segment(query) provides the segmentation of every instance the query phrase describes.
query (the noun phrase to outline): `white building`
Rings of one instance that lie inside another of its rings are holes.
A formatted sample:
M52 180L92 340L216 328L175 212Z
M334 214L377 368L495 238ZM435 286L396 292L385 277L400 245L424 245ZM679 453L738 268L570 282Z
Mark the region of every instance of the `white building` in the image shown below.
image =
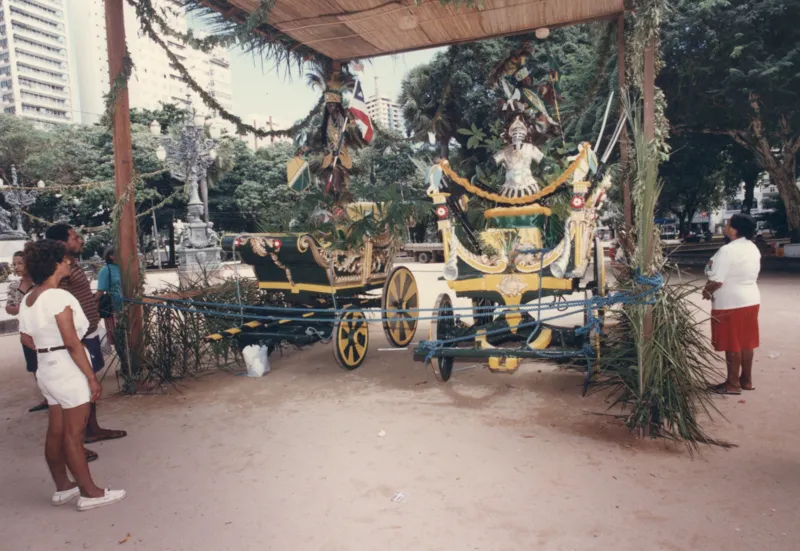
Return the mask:
M740 214L745 192L743 183L740 188L732 199L726 200L722 207L712 212L703 212L696 214L692 220L691 229L721 234L729 219L736 213ZM765 173L754 190L754 196L750 214L758 220L762 216L774 212L774 205L779 198L779 192L776 186L771 184ZM759 227L763 226L763 222L759 222Z
M378 124L384 129L402 134L405 134L401 106L389 97L380 94L378 83L378 79L376 76L375 81L375 94L366 100L368 113L373 124Z
M197 94L191 91L160 46L138 31L139 23L133 8L126 3L124 9L127 44L134 67L129 83L130 108L159 109L162 103L181 104L189 96L198 112L205 115L214 116ZM104 111L104 94L108 92L110 85L108 70L104 2L96 0L69 0L71 4L70 15L74 31L73 38L75 56L78 61L76 69L82 122L89 124L96 122ZM165 38L167 44L201 87L214 97L228 111L233 109L229 52L221 49L206 53L177 42L172 38ZM180 0L154 0L154 5L162 10L171 28L184 33L189 27Z
M74 95L70 76L69 37L65 0L0 0L0 107L4 113L16 115L33 121L38 125L45 127L61 123L70 123L74 121Z

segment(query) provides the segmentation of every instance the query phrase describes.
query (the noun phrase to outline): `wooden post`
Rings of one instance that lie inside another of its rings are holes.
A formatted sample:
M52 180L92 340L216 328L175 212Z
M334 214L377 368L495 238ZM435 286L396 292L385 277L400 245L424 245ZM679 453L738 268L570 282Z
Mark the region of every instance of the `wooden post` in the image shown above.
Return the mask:
M623 127L620 137L620 158L621 170L623 178L622 186L623 194L625 227L626 233L629 237L633 225L630 182L630 165L627 123ZM618 81L620 104L620 114L624 109L624 97L627 92L626 83L625 42L624 28L625 26L625 15L623 13L619 15L617 24L618 52Z
M654 55L654 41L652 38L645 47L644 54L643 88L644 104L643 122L645 137L648 143L654 139L655 135L654 100L654 84L655 78Z
M127 87L121 87L116 93L113 121L113 144L115 171L116 198L123 203L118 221L119 247L118 255L123 281L123 292L126 297L132 297L140 285L135 210L135 192L131 186L133 167L129 105L129 97ZM123 0L105 0L105 9L108 59L111 88L124 69L126 52L126 43L124 23ZM138 353L141 345L142 323L142 309L140 305L132 304L129 311L128 341L133 358L133 369L138 369L139 363Z
M175 255L175 246L174 215L174 211L170 210L170 217L168 229L169 235L169 262L168 267L173 268L176 266Z
M269 117L269 127L270 131L273 131L273 119L271 115ZM274 144L275 139L274 136L270 136L270 143L273 144Z

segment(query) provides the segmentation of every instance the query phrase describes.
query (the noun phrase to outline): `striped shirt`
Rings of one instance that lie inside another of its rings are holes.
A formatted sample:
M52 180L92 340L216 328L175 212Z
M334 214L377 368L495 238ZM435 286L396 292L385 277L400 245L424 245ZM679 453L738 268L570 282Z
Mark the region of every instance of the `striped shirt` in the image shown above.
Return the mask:
M80 337L82 338L95 332L99 324L100 320L98 305L91 288L90 282L81 268L78 263L74 258L70 268L70 275L61 281L60 288L67 290L78 300L84 313L91 324L86 334Z

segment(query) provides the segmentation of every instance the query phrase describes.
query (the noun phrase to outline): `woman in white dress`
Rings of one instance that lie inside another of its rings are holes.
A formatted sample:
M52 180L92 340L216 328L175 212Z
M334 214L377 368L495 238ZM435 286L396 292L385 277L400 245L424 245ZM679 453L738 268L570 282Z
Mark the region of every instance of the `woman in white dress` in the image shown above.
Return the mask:
M37 351L38 361L37 382L49 406L49 423L45 446L45 456L56 487L52 500L53 505L62 505L78 497L78 510L82 511L115 503L125 497L125 490L105 490L97 486L92 479L83 449L83 442L91 402L96 401L102 393L102 388L93 371L89 357L80 339L89 327L89 322L76 298L71 293L58 288L60 281L70 273L70 261L63 243L48 239L26 245L24 258L26 269L36 287L26 295L20 306L19 322L22 345ZM67 467L76 481L71 481L67 473Z

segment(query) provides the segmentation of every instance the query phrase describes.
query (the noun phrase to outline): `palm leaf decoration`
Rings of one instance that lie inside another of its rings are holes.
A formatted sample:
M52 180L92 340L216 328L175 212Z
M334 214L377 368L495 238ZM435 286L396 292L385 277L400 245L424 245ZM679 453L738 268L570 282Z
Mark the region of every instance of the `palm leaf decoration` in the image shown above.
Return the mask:
M683 442L691 452L697 451L700 444L731 445L711 438L701 425L701 420L719 412L712 402L708 387L715 374L715 357L699 325L706 322L706 318L690 298L698 289L696 285L682 280L679 274L668 279L656 294L652 304L626 304L610 313L612 327L601 365L601 375L596 387L611 390L612 405L623 406L626 426L641 435L669 437ZM657 172L658 154L652 142L648 143L643 132L640 104L626 105L636 154L635 173L636 229L634 251L628 263L619 270L614 290L636 295L646 289L637 276L651 276L663 271L665 267L654 222L654 211L660 188Z

